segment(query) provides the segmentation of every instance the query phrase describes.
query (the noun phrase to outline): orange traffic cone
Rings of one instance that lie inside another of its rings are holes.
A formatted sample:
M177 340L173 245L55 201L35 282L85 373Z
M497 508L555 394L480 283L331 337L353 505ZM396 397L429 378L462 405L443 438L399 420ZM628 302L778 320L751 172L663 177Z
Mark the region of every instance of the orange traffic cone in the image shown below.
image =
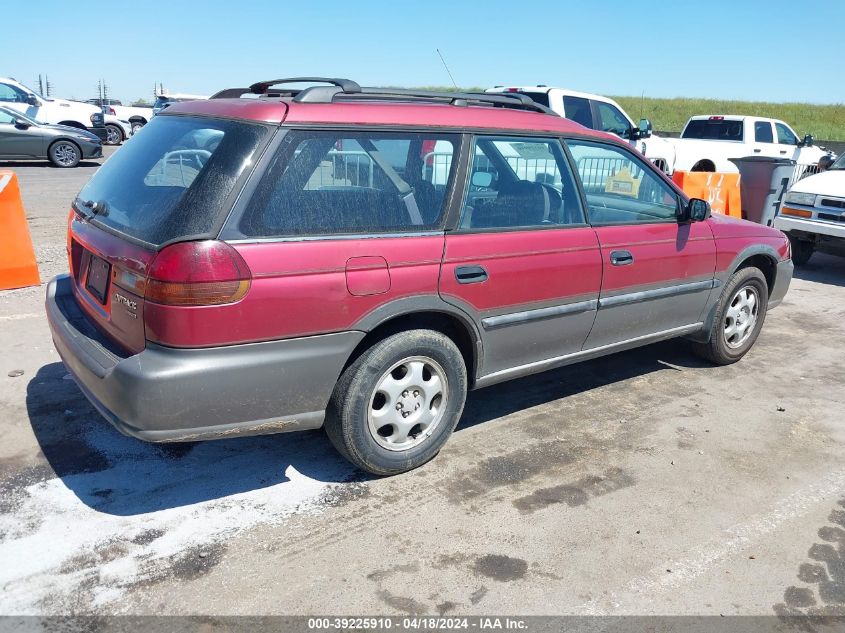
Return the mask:
M19 189L16 172L8 170L0 170L0 290L25 287L40 284L40 278Z

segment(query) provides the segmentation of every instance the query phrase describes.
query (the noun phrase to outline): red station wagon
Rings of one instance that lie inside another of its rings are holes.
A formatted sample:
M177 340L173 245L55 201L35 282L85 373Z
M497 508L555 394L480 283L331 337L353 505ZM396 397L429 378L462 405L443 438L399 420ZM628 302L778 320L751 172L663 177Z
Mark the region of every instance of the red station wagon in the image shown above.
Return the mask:
M225 90L211 99L173 105L158 116L101 167L75 200L68 221L69 272L50 281L46 308L56 348L86 397L123 433L153 442L189 441L324 427L336 448L358 467L381 476L413 469L436 455L458 422L469 390L668 338L687 337L697 351L718 365L738 361L756 341L767 311L783 299L792 277L789 243L780 230L711 214L707 202L689 198L625 142L561 118L522 95L441 93L361 87L346 79L296 78Z

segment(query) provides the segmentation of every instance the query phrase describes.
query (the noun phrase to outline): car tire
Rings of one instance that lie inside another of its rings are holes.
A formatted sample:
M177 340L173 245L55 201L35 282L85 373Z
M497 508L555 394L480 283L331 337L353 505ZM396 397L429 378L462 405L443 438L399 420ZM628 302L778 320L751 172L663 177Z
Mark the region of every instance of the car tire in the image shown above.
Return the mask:
M436 330L417 329L394 334L377 342L363 353L340 375L327 409L325 427L329 439L339 452L356 466L369 473L380 476L393 475L411 470L427 462L437 454L456 426L464 407L467 389L466 365L459 349L451 339Z
M133 135L137 133L144 125L145 124L143 122L135 121L132 122L131 123L131 134Z
M788 235L792 253L792 261L795 266L798 267L806 265L809 261L814 252L815 246L812 241L795 237Z
M754 267L747 267L739 270L732 275L726 284L715 307L715 315L707 343L694 343L693 348L696 353L716 365L726 365L734 363L741 359L753 346L763 325L767 313L768 297L768 287L766 279L761 271Z
M104 144L111 145L120 145L124 140L123 136L123 132L119 126L112 124L106 124L107 137Z
M48 157L52 164L61 168L68 168L75 167L79 164L81 157L81 151L79 147L71 141L65 140L58 140L51 145L48 150Z

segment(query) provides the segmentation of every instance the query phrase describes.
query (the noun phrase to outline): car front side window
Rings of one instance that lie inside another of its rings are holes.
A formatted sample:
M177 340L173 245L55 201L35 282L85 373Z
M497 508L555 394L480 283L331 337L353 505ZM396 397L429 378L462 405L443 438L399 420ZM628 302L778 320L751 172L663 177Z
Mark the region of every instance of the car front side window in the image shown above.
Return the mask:
M784 123L776 123L775 126L777 134L778 143L781 144L794 145L798 145L798 139L790 129Z
M623 138L629 138L631 125L618 109L608 103L600 102L596 102L600 123L600 130L617 135Z
M568 140L567 145L571 152L586 195L590 223L595 225L618 224L637 224L676 221L679 201L677 194L654 170L650 164L641 160L626 149L615 145L588 141Z
M8 84L0 83L0 102L22 103L26 103L26 94L22 91L14 86Z

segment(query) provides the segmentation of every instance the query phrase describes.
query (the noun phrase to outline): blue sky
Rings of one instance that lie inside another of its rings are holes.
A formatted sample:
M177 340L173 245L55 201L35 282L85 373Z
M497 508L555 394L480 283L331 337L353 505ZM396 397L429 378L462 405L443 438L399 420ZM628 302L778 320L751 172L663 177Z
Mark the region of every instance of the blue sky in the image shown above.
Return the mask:
M209 94L220 88L245 85L261 79L301 75L346 76L368 85L446 85L450 82L435 49L439 47L460 86L540 83L611 95L679 96L845 104L845 73L838 36L845 21L845 1L765 0L652 1L648 0L508 1L418 0L414 2L353 0L260 1L120 0L85 4L85 10L68 10L68 2L41 0L36 11L26 8L15 12L15 29L4 28L0 75L9 75L34 88L39 73L49 75L55 96L85 98L95 97L98 78L106 79L112 97L124 99L149 98L158 81L174 92Z

